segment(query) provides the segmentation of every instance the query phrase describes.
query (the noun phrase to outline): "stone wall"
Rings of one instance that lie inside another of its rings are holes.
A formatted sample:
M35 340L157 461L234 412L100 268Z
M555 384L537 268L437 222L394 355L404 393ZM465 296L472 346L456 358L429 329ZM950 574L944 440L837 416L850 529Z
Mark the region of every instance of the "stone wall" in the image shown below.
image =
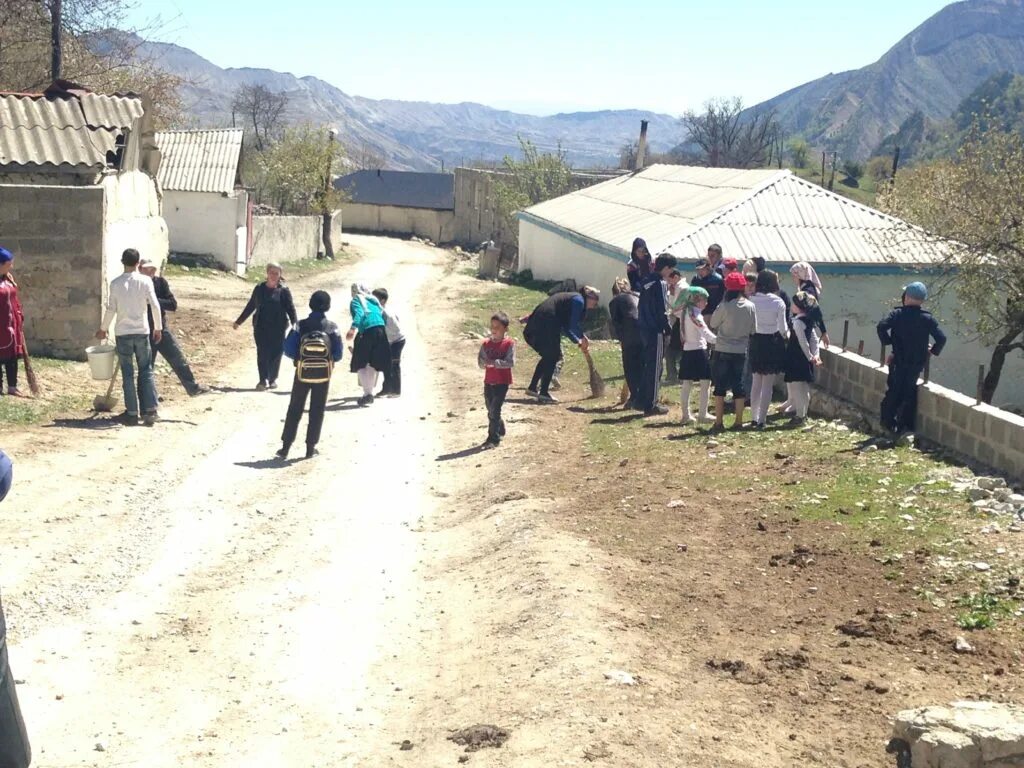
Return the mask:
M919 403L916 433L923 438L1019 480L1024 480L1024 418L992 406L977 403L974 398L931 382L923 383L919 387ZM851 352L842 352L835 347L822 350L823 367L819 370L817 385L827 392L851 403L865 413L877 414L886 387L888 368Z
M347 231L402 236L417 236L428 239L436 243L448 243L454 241L455 223L455 213L450 210L437 210L353 203L343 203L342 210Z
M503 174L499 171L463 168L455 168L455 220L452 241L465 247L474 248L484 241L492 240L504 246L513 246L518 226L514 221L511 229L506 228L504 220L498 215L495 202L494 187ZM573 191L610 179L611 175L573 173L572 186Z
M26 318L26 335L31 353L83 360L85 348L93 343L93 336L100 323L105 286L102 255L104 251L104 190L99 186L88 187L0 185L0 243L16 255L14 274L19 284Z
M253 249L249 261L249 266L262 266L269 262L288 262L314 258L323 250L322 241L322 220L320 216L253 216ZM336 250L341 247L342 212L336 212L332 221L332 240Z

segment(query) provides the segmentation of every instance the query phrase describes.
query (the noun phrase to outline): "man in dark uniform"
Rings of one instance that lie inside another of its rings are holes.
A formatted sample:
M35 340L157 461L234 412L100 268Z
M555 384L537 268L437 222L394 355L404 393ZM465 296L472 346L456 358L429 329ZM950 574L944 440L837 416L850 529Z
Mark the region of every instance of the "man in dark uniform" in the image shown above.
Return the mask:
M927 287L922 282L913 282L905 287L902 306L895 309L877 325L877 331L881 344L893 348L888 360L889 369L886 392L881 404L881 419L884 427L897 435L914 430L916 416L918 380L924 368L928 355L939 356L946 342L946 337L933 316L921 307L928 297ZM929 346L929 339L933 339L935 343Z
M168 282L164 277L157 275L157 267L150 259L141 259L139 271L153 280L155 292L161 309L163 333L159 342L151 342L153 361L159 352L170 365L188 394L194 396L208 392L207 388L201 386L197 383L190 367L173 334L167 325L166 312L177 312L177 301L169 286ZM150 324L153 328L152 311L148 309Z

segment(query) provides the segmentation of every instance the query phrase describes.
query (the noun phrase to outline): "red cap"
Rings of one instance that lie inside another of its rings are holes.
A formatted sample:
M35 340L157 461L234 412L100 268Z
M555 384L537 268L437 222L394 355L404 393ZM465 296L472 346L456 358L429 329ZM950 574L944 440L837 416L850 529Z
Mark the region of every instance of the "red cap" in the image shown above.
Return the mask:
M725 286L726 290L733 291L733 290L744 291L746 287L746 277L741 273L737 272L733 272L725 276Z
M724 258L722 262L725 267L733 269L737 268L738 264L737 259L732 257Z

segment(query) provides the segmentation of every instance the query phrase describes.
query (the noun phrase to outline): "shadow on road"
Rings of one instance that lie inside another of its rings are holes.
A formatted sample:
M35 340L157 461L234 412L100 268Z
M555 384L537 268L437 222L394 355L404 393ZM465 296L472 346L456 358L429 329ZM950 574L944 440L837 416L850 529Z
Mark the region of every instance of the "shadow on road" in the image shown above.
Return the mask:
M302 460L298 458L282 459L278 457L273 458L246 462L235 462L236 466L260 470L267 469L280 469L285 468Z
M485 451L487 449L482 445L475 445L475 446L452 453L441 455L436 458L436 462L441 462L457 460L463 458L467 458L476 455Z
M110 418L102 417L95 415L84 418L60 418L54 419L52 423L45 425L45 428L68 428L98 431L116 429L122 426L120 423Z

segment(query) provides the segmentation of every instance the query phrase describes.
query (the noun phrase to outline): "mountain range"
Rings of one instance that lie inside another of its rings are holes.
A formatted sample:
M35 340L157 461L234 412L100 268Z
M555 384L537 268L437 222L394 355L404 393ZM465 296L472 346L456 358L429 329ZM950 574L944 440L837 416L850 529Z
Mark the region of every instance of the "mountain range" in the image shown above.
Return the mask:
M136 56L182 78L181 97L192 120L198 127L222 127L231 125L231 100L241 85L259 85L288 95L287 117L292 121L334 126L349 150L383 156L387 168L399 170L434 170L474 161L498 162L506 155L519 155L519 136L548 152L561 146L572 164L579 167L617 167L621 147L638 137L641 119L650 121L651 151L665 152L680 141L682 129L676 117L637 110L616 110L570 113L541 117L494 109L477 103L443 104L370 99L351 95L318 78L297 76L266 69L222 68L186 48L172 44L138 40L134 46Z
M773 108L789 135L801 135L813 146L837 151L846 158L864 159L875 153L885 137L895 133L909 116L919 113L927 120L947 120L965 98L985 80L1001 72L1024 73L1024 0L968 0L948 5L911 32L874 63L857 70L827 75L750 108L750 112Z

